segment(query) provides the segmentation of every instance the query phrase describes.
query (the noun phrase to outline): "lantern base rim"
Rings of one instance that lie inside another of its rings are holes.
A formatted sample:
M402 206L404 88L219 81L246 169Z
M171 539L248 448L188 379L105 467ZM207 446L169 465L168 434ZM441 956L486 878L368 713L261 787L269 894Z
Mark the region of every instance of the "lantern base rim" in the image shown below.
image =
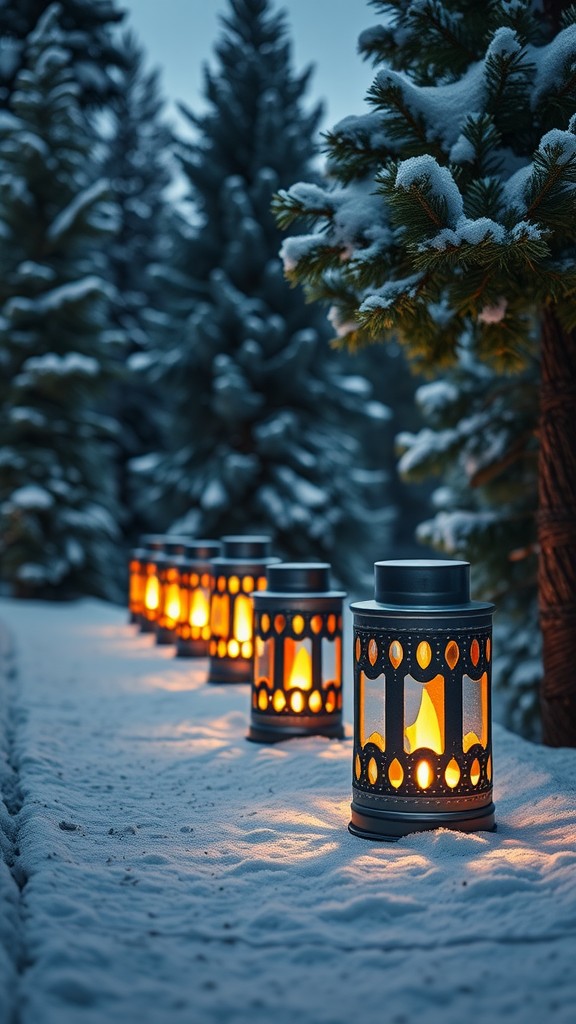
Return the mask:
M239 658L232 660L224 658L212 658L210 660L210 666L207 682L217 684L251 684L253 675L253 664L251 659L245 659Z
M351 802L352 817L347 829L350 833L360 838L378 841L396 841L402 837L417 832L443 828L465 832L486 831L496 831L497 827L495 820L495 807L493 801L483 807L465 811L413 814L391 811L384 814L375 814Z
M301 738L309 736L322 736L332 739L345 739L344 727L341 719L335 722L321 724L316 719L312 720L307 718L306 723L284 724L280 726L269 726L251 721L246 739L256 743L275 743L294 738Z
M139 626L140 632L145 634L154 633L156 627L154 621L150 620L143 616L141 616L139 620Z
M176 636L175 631L164 627L156 627L156 645L172 645L176 644L177 637Z
M185 640L179 637L176 642L176 648L175 657L192 658L207 658L209 654L209 641L197 640Z

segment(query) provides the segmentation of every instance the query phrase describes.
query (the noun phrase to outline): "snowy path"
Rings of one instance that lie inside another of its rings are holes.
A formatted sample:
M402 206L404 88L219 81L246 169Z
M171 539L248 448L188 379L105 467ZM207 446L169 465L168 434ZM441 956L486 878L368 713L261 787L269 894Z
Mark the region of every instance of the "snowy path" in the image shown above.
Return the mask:
M346 1024L358 1018L395 1024L461 1024L467 1017L509 1024L573 1024L576 995L576 751L537 749L497 728L494 757L498 833L467 835L445 832L414 835L392 845L367 843L348 835L351 743L309 739L267 748L245 742L248 688L204 686L205 663L179 662L125 625L125 612L97 602L62 605L0 601L0 618L12 636L17 668L15 708L6 712L6 677L1 682L0 745L13 737L9 757L17 769L23 804L17 818L0 817L4 833L12 831L27 878L16 917L18 890L6 867L0 863L0 1021L22 1024L249 1024ZM24 954L14 982L17 936ZM3 780L11 770L0 758ZM4 837L5 856L13 848Z

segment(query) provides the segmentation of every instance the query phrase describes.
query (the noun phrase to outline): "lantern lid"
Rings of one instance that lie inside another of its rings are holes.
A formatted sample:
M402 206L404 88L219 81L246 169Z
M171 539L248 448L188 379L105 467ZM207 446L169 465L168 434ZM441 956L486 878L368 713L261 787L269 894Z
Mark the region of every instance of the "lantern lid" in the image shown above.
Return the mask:
M140 536L139 545L140 546L148 550L159 551L163 549L166 538L165 535L159 535L152 534Z
M223 549L222 554L224 558L233 559L256 559L265 558L270 555L271 547L271 537L262 535L246 536L241 535L235 536L230 535L221 538Z
M191 540L186 540L184 544L184 555L189 559L196 559L209 560L218 556L221 551L221 544L219 541L203 539L195 539Z
M470 563L465 561L433 559L427 560L406 559L375 562L375 602L394 607L452 607L470 604Z
M163 550L167 555L182 554L186 551L186 545L191 542L192 538L188 536L172 535L165 535L164 540Z
M269 565L267 569L267 577L268 587L266 593L270 594L271 592L287 594L298 593L324 593L330 591L330 574L331 566L327 563L279 563L274 565Z

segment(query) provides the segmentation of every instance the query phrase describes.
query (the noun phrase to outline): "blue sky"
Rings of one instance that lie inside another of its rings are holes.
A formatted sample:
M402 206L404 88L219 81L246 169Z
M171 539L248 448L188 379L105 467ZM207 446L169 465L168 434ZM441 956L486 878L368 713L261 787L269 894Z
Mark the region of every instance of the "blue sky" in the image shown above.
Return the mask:
M295 68L300 69L312 62L316 67L309 94L311 100L324 99L326 110L322 128L326 130L347 114L360 113L365 109L364 97L373 77L372 69L362 61L357 52L357 40L360 32L378 21L375 13L365 0L286 0L275 5L286 9L293 46ZM127 22L135 31L148 52L151 62L162 69L164 92L171 105L177 100L182 100L195 111L201 108L202 64L211 59L214 43L219 33L218 15L228 9L227 0L124 0L123 6L127 11Z

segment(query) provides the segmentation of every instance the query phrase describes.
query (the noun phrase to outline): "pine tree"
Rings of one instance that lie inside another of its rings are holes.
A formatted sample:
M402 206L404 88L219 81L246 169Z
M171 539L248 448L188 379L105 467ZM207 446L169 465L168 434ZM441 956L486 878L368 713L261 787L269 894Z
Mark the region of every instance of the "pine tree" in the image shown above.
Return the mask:
M361 446L353 426L361 414L371 419L375 435L386 428L386 409L370 397L370 385L361 375L345 373L337 354L329 352L324 318L286 285L278 255L280 236L269 208L273 192L298 176L313 173L319 108L306 113L303 102L311 71L294 74L284 16L274 12L268 0L231 0L213 70L206 70L207 113L197 117L187 112L198 138L191 145L180 144L179 153L202 227L189 242L184 241L185 256L179 267L181 280L188 274L188 314L183 331L165 357L165 387L173 408L169 459L159 461L153 487L146 483L144 494L158 521L168 513L179 528L200 536L259 529L274 534L276 550L291 558L329 558L342 578L353 578L352 563L366 567L366 543L385 551L390 535L390 511L384 506L386 475L364 467ZM368 516L368 492L374 496L373 509Z
M317 225L315 233L284 245L290 276L308 282L316 295L328 292L342 320L350 324L349 343L358 344L366 337L399 337L414 364L431 373L455 362L465 342L502 377L539 358L538 587L544 666L541 702L545 742L556 744L576 744L576 685L570 659L576 616L576 451L573 432L573 400L576 374L575 313L576 268L574 264L576 164L576 8L564 0L489 0L484 5L468 0L378 0L372 5L389 20L362 35L360 49L380 67L369 95L371 112L343 120L329 137L331 170L337 184L333 190L297 186L279 197L278 208L283 224L302 216Z
M120 426L118 441L118 475L121 503L124 510L123 532L132 539L144 528L132 511L128 467L129 461L147 451L156 443L165 407L161 389L152 386L145 372L149 366L154 338L171 330L171 320L167 310L164 266L171 261L171 236L174 229L172 208L166 194L173 177L171 162L172 133L163 119L163 101L160 95L158 71L146 71L142 50L131 33L125 33L120 46L123 69L118 75L118 90L107 106L105 153L102 172L109 185L116 206L118 227L107 249L107 279L114 285L115 295L111 309L111 320L126 338L126 351L122 353L122 363L128 370L121 375L112 403Z
M107 312L112 290L104 278L103 247L115 226L106 183L95 178L94 135L78 102L78 88L71 71L65 35L60 26L58 6L50 8L27 39L23 65L16 78L8 109L2 112L0 215L0 407L0 575L17 594L46 596L83 592L113 595L116 570L113 554L117 532L110 444L116 425L98 411L110 372L111 355L119 339L108 328Z
M440 484L432 497L436 514L418 527L418 538L448 556L470 560L473 564L476 596L495 599L498 612L495 622L495 702L501 722L533 739L539 738L537 692L542 676L540 635L538 626L536 525L537 487L537 445L536 441L537 365L534 361L522 373L505 381L486 365L464 352L459 365L441 379L419 387L416 397L427 425L416 433L403 432L396 440L402 455L398 468L407 479L440 478Z
M124 16L124 12L116 8L115 0L61 0L55 5L52 0L10 0L0 5L0 108L7 105L18 74L25 61L26 38L34 31L47 9L57 6L62 29L66 36L70 65L79 88L78 99L84 109L103 106L118 90L115 71L122 64L113 31Z

